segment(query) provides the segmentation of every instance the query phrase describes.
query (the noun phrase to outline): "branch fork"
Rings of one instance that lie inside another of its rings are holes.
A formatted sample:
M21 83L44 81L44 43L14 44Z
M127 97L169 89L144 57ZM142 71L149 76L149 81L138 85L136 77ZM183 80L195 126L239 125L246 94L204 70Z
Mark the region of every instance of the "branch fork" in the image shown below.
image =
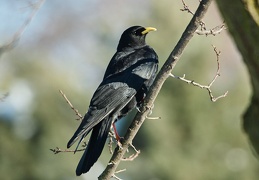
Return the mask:
M215 53L216 54L217 66L217 70L215 75L211 82L210 81L209 85L202 85L198 83L193 80L189 80L185 78L185 74L181 77L174 75L171 73L168 75L174 78L178 79L194 86L198 87L202 89L206 89L208 91L210 98L212 102L216 102L218 99L226 97L228 93L228 91L227 90L224 94L217 97L214 97L212 93L211 87L216 80L220 75L220 66L219 57L221 52L217 50L217 48L216 47L212 45Z

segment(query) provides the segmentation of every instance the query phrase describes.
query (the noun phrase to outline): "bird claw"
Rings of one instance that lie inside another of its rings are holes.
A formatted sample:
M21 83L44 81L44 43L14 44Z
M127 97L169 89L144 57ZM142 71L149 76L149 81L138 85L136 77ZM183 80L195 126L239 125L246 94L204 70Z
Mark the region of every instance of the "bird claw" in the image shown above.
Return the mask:
M145 107L150 110L149 111L148 115L144 118L148 119L157 120L157 119L161 119L161 117L149 117L152 113L153 107L154 109L154 105L153 103L151 107ZM137 107L139 106L136 107L137 111L141 113L142 111L140 109L141 106Z
M140 107L136 106L137 111L141 113Z
M117 144L120 149L123 149L122 144L120 141L117 141Z
M149 114L147 115L151 115L152 113L152 109L154 108L154 104L152 104L151 107L146 106L145 108L149 110ZM138 105L140 106L136 106L137 111L141 113L144 112L139 109L144 106L143 105L143 104Z

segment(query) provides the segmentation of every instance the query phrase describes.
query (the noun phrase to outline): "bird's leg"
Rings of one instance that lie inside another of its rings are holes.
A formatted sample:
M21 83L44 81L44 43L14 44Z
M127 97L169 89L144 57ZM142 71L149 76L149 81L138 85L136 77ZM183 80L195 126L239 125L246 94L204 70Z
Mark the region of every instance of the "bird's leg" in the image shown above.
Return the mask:
M117 141L118 146L121 148L122 146L121 141L120 143L121 138L118 133L117 129L116 128L115 122L113 123L112 124L114 131L115 136Z
M116 128L115 123L112 123L113 128L114 130L115 136L117 141L120 141L121 137L120 137Z

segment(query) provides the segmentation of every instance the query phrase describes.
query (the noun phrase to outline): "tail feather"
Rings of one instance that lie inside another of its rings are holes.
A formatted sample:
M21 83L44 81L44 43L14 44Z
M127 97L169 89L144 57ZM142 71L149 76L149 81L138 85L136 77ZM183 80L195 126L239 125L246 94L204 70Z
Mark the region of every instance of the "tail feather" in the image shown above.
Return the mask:
M83 173L84 173L88 172L93 165L98 159L103 149L109 132L112 122L112 118L105 118L105 119L98 123L93 129L87 148L84 153L77 167L76 171L76 175L79 176Z
M80 144L84 139L88 133L86 134L85 134L82 136L81 137L74 151L74 155L78 149Z
M88 133L89 133L92 128L89 124L88 121L89 117L88 112L84 117L84 118L78 128L75 132L74 134L68 142L67 144L67 148L70 148L78 139L79 137L80 139L80 140L78 144L79 145L81 141L82 141L84 137L86 137Z
M103 113L99 112L95 112L95 115L93 116L91 111L88 111L84 117L81 123L76 131L72 137L67 144L67 148L69 148L80 138L79 144L81 142L83 138L87 136L88 134L92 129L95 126L103 119L105 119L106 118L100 115Z
M84 135L78 136L77 130L76 132L73 136L69 141L67 144L67 148L69 148L77 141L79 137L81 137L79 143L78 142L78 146L83 139L85 139L83 138L87 136L87 135L90 131L91 130L87 131L83 134Z

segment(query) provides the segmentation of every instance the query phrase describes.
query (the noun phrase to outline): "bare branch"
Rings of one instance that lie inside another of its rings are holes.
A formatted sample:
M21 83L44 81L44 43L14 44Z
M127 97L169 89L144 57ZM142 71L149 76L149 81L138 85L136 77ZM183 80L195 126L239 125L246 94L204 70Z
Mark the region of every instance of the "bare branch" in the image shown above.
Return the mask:
M116 174L126 171L126 169L121 169L123 170L119 170L115 172L112 176L114 178L118 180L123 180L115 175Z
M179 10L184 11L186 11L191 14L194 15L194 13L190 10L188 6L185 2L186 1L182 0L183 8ZM199 21L200 25L201 31L205 31L206 29L205 23L201 20Z
M13 36L11 40L5 44L0 46L0 55L9 50L13 49L17 44L20 39L28 26L35 16L36 14L43 4L44 4L45 0L39 0L38 2L34 4L30 3L30 7L32 7L32 11L31 13L20 28L17 31Z
M221 31L227 29L225 26L224 21L222 24L215 27L211 29L207 30L207 29L204 22L202 21L200 21L200 30L197 29L196 32L196 34L201 35L206 35L204 36L212 35L214 36L221 33ZM183 8L179 10L184 11L185 11L193 15L195 14L193 13L185 2L186 1L182 0Z
M59 90L59 91L63 97L69 105L71 108L79 118L79 119L76 120L82 120L83 118L83 117L75 107L74 109L74 107L70 101L68 99L65 94L64 94L62 90Z
M126 169L121 169L123 170L119 170L115 172L116 174L119 173L126 171Z
M114 178L118 180L123 180L115 175L116 174L126 171L126 169L121 169L123 170L119 170L115 172L112 176Z
M217 26L211 29L207 30L201 29L203 30L198 30L197 28L196 33L196 34L201 35L206 35L204 36L212 35L214 36L221 33L221 31L227 29L225 26L224 22L223 24Z
M120 160L125 161L132 161L136 158L137 158L140 153L140 150L137 150L131 142L130 146L134 149L133 150L136 152L128 157L124 157Z
M122 179L118 177L114 174L113 173L112 177L118 180L122 180Z
M189 8L185 2L186 1L182 0L183 8L179 10L184 11L186 11L191 14L194 15L194 14Z
M217 50L215 46L213 46L214 51L216 55L217 65L217 70L215 75L211 82L210 81L209 85L202 85L192 80L189 80L185 78L185 73L182 77L176 76L172 74L170 74L171 77L181 80L189 84L193 84L191 85L198 87L202 89L206 89L208 91L210 98L212 102L216 102L219 99L227 96L228 92L227 90L223 95L221 95L215 98L212 93L211 87L216 80L220 75L220 68L219 57L221 52Z
M146 116L146 119L151 120L159 120L163 118L159 117L156 117Z
M73 153L76 151L72 150L67 150L69 149L63 150L58 147L54 148L56 149L50 149L50 151L51 151L55 154L57 154L61 152L73 152ZM87 148L82 148L84 149L78 149L77 152L79 151L83 151Z
M120 160L123 161L132 161L136 158L137 158L140 153L140 150L137 150L133 144L131 142L130 146L134 149L133 150L136 152L134 153L128 157L124 157ZM115 172L112 176L113 177L116 179L121 179L119 177L114 174L118 174L118 173L126 171L126 169L121 169L123 170L119 170Z

